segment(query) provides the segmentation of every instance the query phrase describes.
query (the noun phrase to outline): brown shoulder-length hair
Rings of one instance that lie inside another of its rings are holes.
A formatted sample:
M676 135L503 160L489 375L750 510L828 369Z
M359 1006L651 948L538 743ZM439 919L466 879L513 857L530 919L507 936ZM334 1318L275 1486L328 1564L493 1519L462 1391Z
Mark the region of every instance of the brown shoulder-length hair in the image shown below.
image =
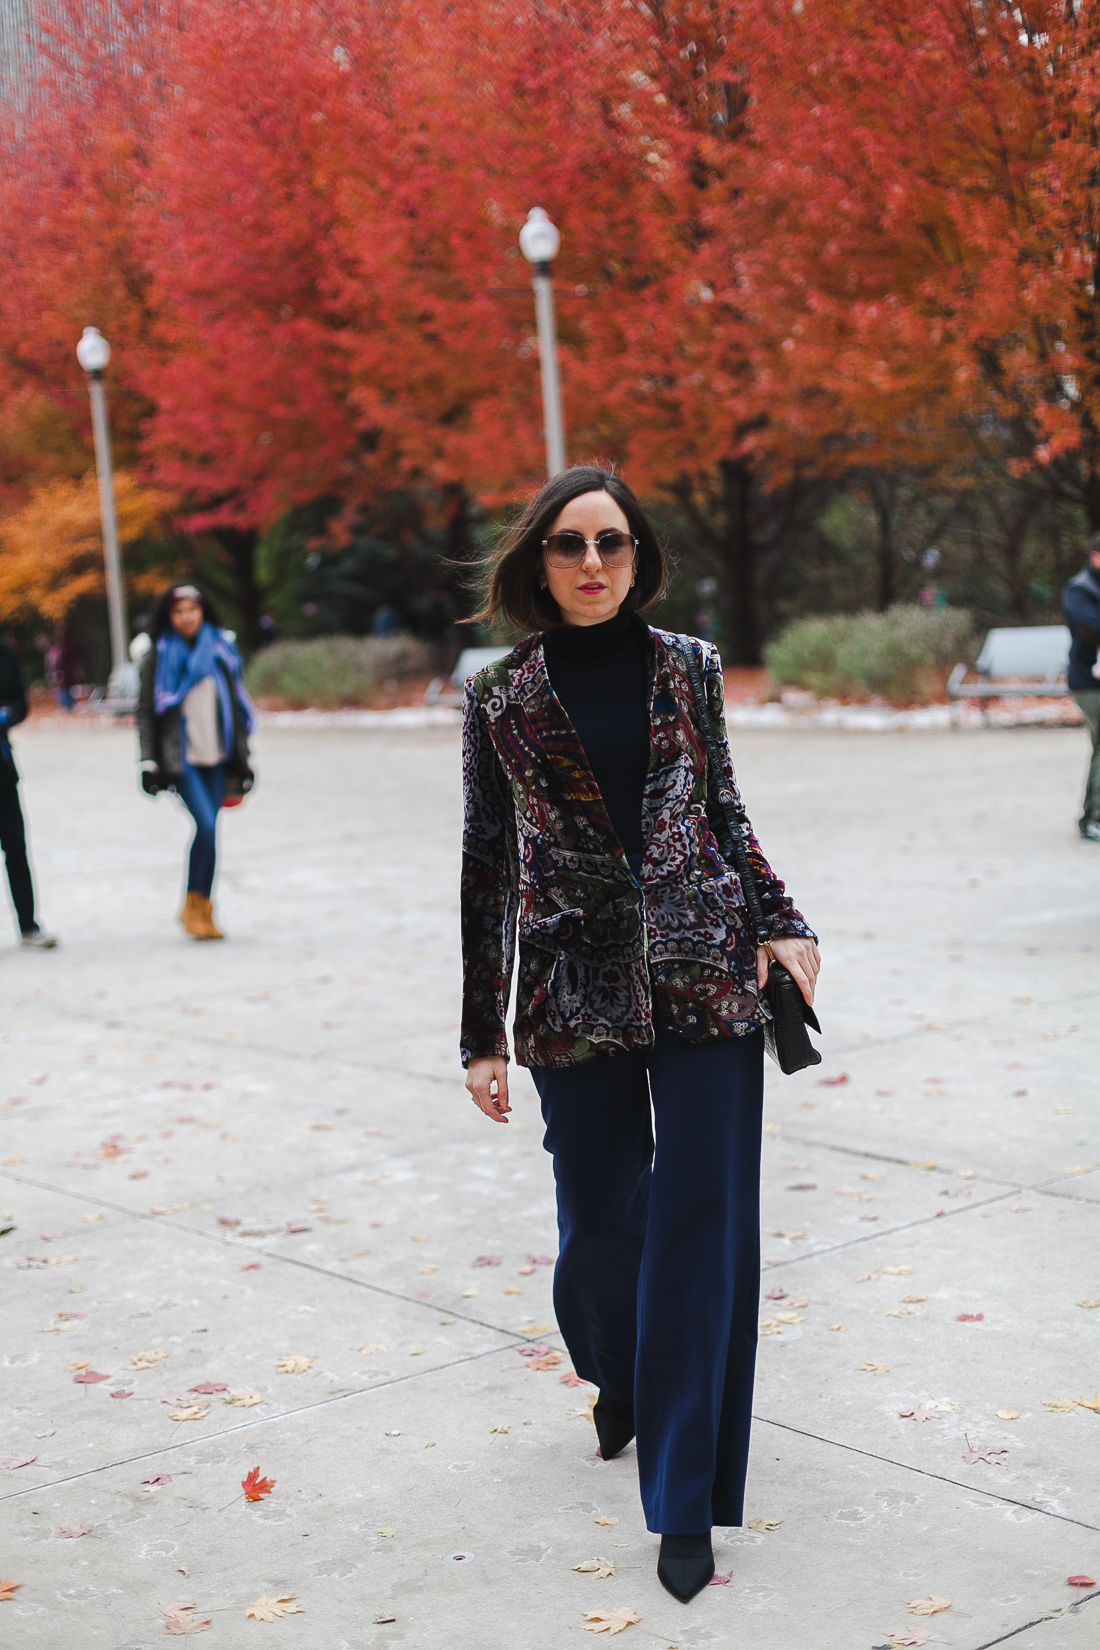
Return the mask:
M667 578L667 557L659 538L634 491L615 473L598 465L575 465L548 480L520 516L505 532L483 565L490 575L484 607L468 621L497 625L502 622L528 634L562 626L558 605L540 582L543 570L542 542L556 518L568 502L589 492L604 491L620 506L638 543L636 577L620 611L635 611L649 606L664 592Z

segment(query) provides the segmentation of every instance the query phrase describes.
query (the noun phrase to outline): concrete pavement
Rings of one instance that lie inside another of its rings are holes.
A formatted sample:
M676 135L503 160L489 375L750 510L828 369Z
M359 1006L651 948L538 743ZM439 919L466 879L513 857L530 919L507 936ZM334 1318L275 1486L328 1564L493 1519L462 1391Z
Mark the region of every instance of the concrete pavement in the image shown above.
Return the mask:
M0 1646L136 1650L209 1620L210 1644L282 1643L336 1650L565 1650L593 1610L637 1612L622 1641L750 1650L862 1650L892 1642L1080 1650L1100 1638L1100 1587L1070 1588L1068 1576L1100 1577L1100 1410L1080 1405L1100 1389L1100 1119L1098 1115L1100 852L1072 829L1086 752L1079 728L873 734L738 731L734 756L763 845L823 939L823 1066L788 1080L769 1069L764 1170L764 1294L747 1530L715 1531L718 1572L730 1578L684 1609L662 1592L638 1503L634 1451L603 1464L552 1318L553 1195L531 1083L521 1075L508 1129L481 1120L464 1094L456 1061L459 751L455 732L271 728L258 739L259 790L224 822L218 908L230 940L196 946L174 924L187 822L168 797L151 804L135 788L131 729L46 722L16 735L44 919L63 935L55 954L0 953L0 1173L4 1405L0 1461L0 1574L22 1584L0 1608ZM244 1615L254 1600L293 1594L302 1611L262 1622ZM276 1486L261 1502L241 1499L241 1479L256 1465ZM616 1567L605 1579L572 1568L598 1555ZM929 1617L907 1607L929 1597L952 1602Z

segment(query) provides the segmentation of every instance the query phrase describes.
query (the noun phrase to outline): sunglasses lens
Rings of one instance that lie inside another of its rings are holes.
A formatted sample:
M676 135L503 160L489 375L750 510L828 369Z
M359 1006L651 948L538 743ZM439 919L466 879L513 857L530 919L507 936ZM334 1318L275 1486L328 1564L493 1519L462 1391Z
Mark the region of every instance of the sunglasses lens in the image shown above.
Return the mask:
M578 565L584 558L586 547L584 536L577 532L559 532L549 536L545 544L547 561L551 566L563 568Z
M631 535L618 531L610 531L598 535L597 545L601 558L607 566L616 567L628 565L634 558L634 542Z

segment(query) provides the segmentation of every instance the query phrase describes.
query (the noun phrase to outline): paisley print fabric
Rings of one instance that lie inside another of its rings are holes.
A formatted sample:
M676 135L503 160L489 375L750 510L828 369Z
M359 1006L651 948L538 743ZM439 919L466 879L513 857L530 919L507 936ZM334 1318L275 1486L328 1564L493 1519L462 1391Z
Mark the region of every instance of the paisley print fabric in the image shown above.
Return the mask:
M464 823L461 892L464 981L461 1044L463 1063L482 1056L508 1056L505 1015L518 939L517 1003L513 1037L517 1062L526 1066L568 1067L608 1053L652 1046L655 1022L694 1043L744 1034L764 1021L755 980L755 941L749 928L739 878L723 861L707 818L706 749L690 711L693 694L673 635L649 627L650 760L643 801L644 856L638 878L632 874L575 731L549 684L540 637L530 637L467 682L463 734ZM772 937L813 936L751 836L749 850ZM725 734L723 681L717 649L699 642L710 713L724 745L727 780L737 792Z

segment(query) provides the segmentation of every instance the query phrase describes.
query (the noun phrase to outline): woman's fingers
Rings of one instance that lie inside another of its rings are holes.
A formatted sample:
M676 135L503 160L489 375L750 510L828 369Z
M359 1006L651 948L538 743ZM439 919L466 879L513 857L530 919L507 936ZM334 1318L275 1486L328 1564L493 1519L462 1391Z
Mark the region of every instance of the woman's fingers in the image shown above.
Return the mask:
M479 1108L491 1119L501 1122L507 1122L507 1113L511 1110L508 1100L507 1062L497 1059L471 1061L467 1074L466 1086Z

